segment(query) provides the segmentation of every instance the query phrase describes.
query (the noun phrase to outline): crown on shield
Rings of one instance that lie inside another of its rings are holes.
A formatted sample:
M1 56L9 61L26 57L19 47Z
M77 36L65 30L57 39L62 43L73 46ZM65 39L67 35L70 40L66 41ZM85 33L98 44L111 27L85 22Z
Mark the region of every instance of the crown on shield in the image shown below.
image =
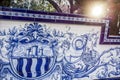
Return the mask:
M42 53L43 48L47 49L46 51L45 54L47 51L48 50L50 53L50 49L49 51L48 48L55 48L53 47L57 45L57 39L53 38L53 36L49 33L47 31L45 27L37 23L35 23L27 25L19 31L15 37L11 39L11 41L13 44L14 42L13 47L16 48L14 52L12 52L12 56L15 56L15 54L20 57L27 56L24 54L29 53L32 51L33 51L33 52L37 57L38 55L36 54L38 54L38 50L37 49L39 49L39 52ZM35 51L37 50L37 52ZM33 49L35 50L32 50Z

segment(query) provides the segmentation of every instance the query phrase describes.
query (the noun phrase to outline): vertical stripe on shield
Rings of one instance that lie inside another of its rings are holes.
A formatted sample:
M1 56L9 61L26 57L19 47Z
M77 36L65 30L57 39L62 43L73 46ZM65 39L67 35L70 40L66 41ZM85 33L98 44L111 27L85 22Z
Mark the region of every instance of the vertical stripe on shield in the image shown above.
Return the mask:
M22 70L23 63L23 59L22 58L18 58L17 61L17 68L16 68L18 73L20 76L24 76Z
M42 58L37 58L37 59L36 72L37 73L36 77L41 76L41 73L40 68L42 64Z
M37 62L37 58L32 58L32 62L31 69L32 77L36 77L37 73L36 75L36 68Z
M51 58L50 60L50 57L46 57L46 61L45 65L44 69L45 67L45 73L48 71L50 66L49 66Z
M32 62L32 58L27 58L27 63L26 67L27 77L32 77L31 68Z
M42 59L41 71L42 76L45 72L45 69L44 69L46 62L46 58L44 56Z
M22 71L24 75L24 77L27 77L26 67L27 63L27 59L23 58L23 64Z

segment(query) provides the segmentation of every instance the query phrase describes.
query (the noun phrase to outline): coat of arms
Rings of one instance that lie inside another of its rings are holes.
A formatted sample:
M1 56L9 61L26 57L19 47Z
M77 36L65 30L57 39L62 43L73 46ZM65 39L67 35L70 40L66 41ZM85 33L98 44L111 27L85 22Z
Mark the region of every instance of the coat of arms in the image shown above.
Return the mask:
M45 33L44 30L44 28L40 25L36 23L32 24L31 24L19 31L14 33L13 36L10 36L8 41L7 41L9 44L9 54L10 66L12 70L15 75L16 76L27 79L40 78L44 76L45 76L50 73L54 66L56 57L54 53L54 49L53 49L57 42L58 41L54 39L53 40L52 35L48 34L50 33Z

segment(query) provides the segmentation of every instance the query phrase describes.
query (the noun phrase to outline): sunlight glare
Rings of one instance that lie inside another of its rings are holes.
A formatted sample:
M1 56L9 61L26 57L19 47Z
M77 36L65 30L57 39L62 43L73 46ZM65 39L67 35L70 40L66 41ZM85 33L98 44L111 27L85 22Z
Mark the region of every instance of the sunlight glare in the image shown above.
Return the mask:
M104 13L103 6L101 5L97 5L93 7L92 10L92 16L97 17L102 17L103 13Z

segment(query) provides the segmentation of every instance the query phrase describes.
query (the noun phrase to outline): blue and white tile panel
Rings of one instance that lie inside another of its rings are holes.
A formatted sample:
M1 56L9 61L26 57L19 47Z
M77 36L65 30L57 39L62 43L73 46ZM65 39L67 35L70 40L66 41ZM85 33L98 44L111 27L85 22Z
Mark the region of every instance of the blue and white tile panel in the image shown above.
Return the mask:
M31 13L23 12L9 11L0 11L0 16L5 16L18 17L25 18L40 19L53 20L57 21L56 20L65 22L63 21L81 22L90 23L104 24L105 25L104 32L101 32L102 35L103 33L102 37L103 35L103 39L101 39L100 43L103 44L107 43L108 44L115 44L113 43L118 44L120 44L120 37L118 36L113 36L109 38L108 32L109 28L109 20L98 19L94 19L82 17L67 16L61 15L55 15L45 14Z

